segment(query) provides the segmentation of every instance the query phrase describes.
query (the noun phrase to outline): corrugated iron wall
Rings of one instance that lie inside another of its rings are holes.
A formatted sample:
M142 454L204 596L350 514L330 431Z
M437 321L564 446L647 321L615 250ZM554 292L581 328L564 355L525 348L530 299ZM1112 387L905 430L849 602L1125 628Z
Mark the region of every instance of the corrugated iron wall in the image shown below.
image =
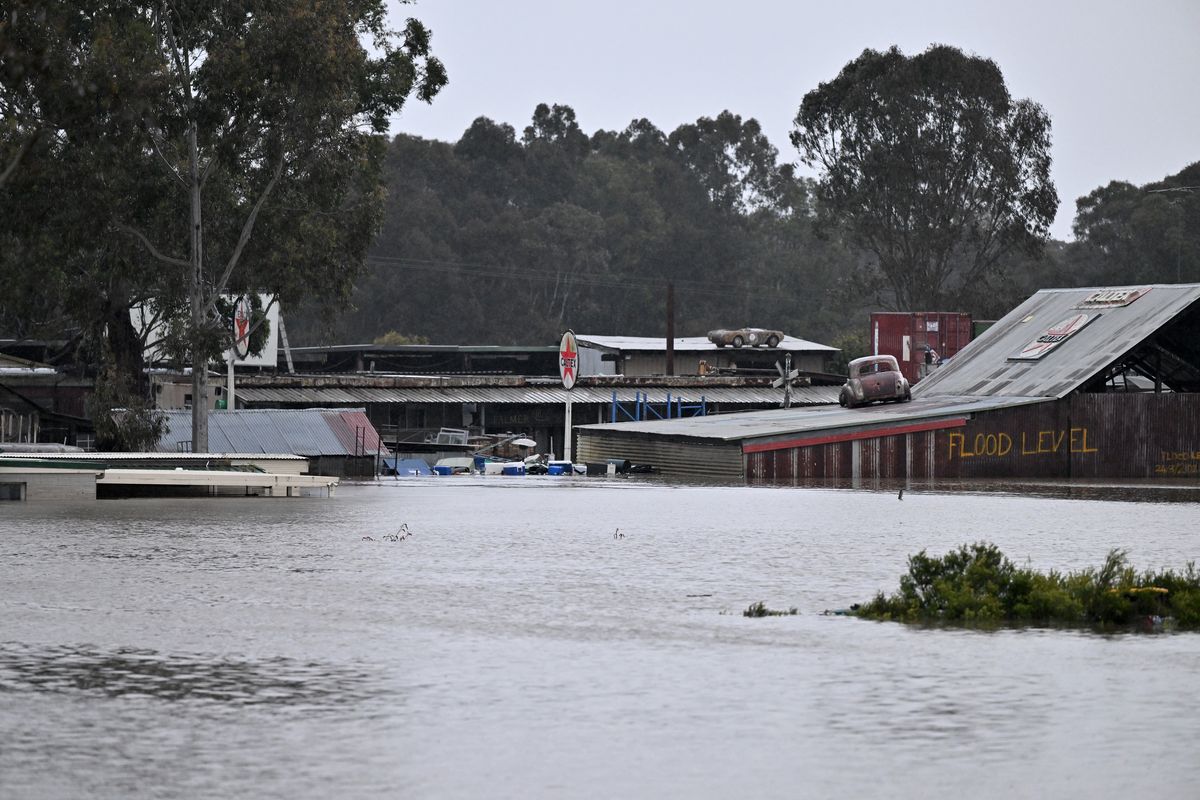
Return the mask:
M941 358L951 358L970 342L972 337L971 317L967 314L958 312L874 312L871 316L869 336L872 350L878 344L878 353L894 355L899 362L903 373L911 383L916 383L923 377L924 359L924 347L928 344L936 350ZM907 338L907 351L904 345Z
M737 480L743 477L743 462L740 443L717 443L682 440L650 435L614 435L611 431L578 429L576 435L575 460L580 463L602 463L612 459L627 459L633 463L650 465L658 468L663 474Z
M746 477L752 481L782 482L836 478L1175 478L1200 479L1200 395L1186 394L1079 394L1066 399L976 414L961 427L750 453L745 456Z

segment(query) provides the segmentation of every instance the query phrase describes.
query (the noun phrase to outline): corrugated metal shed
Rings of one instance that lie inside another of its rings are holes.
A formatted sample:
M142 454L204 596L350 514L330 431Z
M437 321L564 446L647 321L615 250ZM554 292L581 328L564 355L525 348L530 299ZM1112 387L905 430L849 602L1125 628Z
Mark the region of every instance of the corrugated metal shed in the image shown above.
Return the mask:
M660 337L600 336L577 334L576 339L582 346L591 345L616 351L649 351L664 352L666 348L666 338ZM774 350L785 351L817 351L830 353L839 352L837 348L813 342L796 337L786 335ZM720 349L706 337L677 337L674 341L675 351L715 351ZM772 348L758 348L769 353Z
M303 456L351 456L375 453L381 447L377 433L361 409L254 409L256 410L217 411L209 415L209 451L216 453L292 453ZM157 447L159 452L175 452L191 439L191 411L166 411L167 429ZM365 429L365 450L355 445L356 429Z
M563 404L569 393L558 385L516 387L381 388L359 387L319 387L307 388L239 387L237 391L239 400L250 403L318 404L324 405L380 403L473 403L522 404ZM659 387L577 387L570 392L573 403L610 404L615 390L618 402L629 403L636 401L638 391L655 403L664 401L668 393L674 398L682 397L685 402L698 402L702 397L709 402L736 404L779 403L782 399L782 390L766 386L760 387L663 388ZM820 405L837 404L838 386L793 387L791 400L798 405Z
M1200 299L1200 284L1103 288L1041 290L985 331L953 359L913 388L914 399L941 396L1004 396L1062 398L1104 370ZM1084 314L1081 327L1065 337L1038 359L1015 359L1028 346L1050 333L1056 326ZM1142 291L1141 295L1127 304L1109 307L1088 305L1088 298L1098 293L1118 293L1122 291Z

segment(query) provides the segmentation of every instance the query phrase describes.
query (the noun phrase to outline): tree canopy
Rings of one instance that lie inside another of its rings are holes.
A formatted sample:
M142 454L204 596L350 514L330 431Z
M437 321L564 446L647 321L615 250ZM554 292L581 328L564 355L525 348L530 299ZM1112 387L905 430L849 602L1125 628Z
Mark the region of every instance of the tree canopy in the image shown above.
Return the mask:
M20 111L0 132L0 150L9 180L0 204L42 211L5 232L27 257L8 259L6 269L18 271L58 264L63 297L80 287L78 302L63 303L65 312L87 326L96 322L88 297L102 295L115 321L139 300L151 297L164 313L182 318L194 377L195 409L207 407L207 363L229 343L217 304L224 292L265 291L293 304L307 297L344 298L362 264L382 210L381 160L385 144L380 135L410 97L429 101L447 81L442 64L430 54L430 33L410 18L400 32L389 29L384 0L157 0L63 4L15 0L2 40L6 50L30 54L0 82L0 104ZM70 113L78 104L59 102L63 74L80 76L78 86L98 86L83 113ZM94 296L87 274L107 282L111 290ZM53 202L67 184L77 188L68 204ZM198 421L193 446L206 447L206 429ZM98 268L90 272L73 266L81 254ZM53 228L72 232L66 240L46 235Z
M1084 261L1083 270L1096 283L1120 282L1171 283L1200 281L1200 161L1174 175L1141 187L1122 181L1114 181L1077 200L1077 213L1073 229Z
M844 254L839 243L817 239L812 228L811 182L797 178L763 134L757 122L726 111L664 133L646 119L633 120L624 130L583 133L570 106L540 104L522 135L511 125L479 117L454 144L398 135L391 141L385 166L389 192L382 230L352 300L355 310L340 317L325 335L296 326L298 340L370 341L392 330L424 335L437 342L539 343L556 340L566 326L585 332L660 335L664 332L666 283L675 284L677 330L694 335L716 327L762 324L818 338L847 325L830 299Z
M832 80L805 94L790 138L806 164L823 170L818 193L825 219L874 256L870 269L858 275L860 287L891 307L903 309L961 307L987 286L1001 257L1014 249L1033 253L1046 238L1059 201L1050 178L1050 117L1031 100L1012 100L996 63L940 44L910 58L894 47L884 52L867 49Z

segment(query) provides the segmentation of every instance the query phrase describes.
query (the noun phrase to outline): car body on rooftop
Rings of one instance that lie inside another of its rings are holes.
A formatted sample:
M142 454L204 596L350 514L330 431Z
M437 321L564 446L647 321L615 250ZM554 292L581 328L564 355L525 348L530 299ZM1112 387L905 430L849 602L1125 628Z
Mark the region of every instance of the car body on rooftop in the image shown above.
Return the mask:
M848 366L848 379L839 393L839 403L844 407L852 408L880 401L907 402L911 399L911 388L908 381L901 372L897 359L890 355L875 355L852 360Z
M738 349L747 344L754 347L764 344L769 347L775 347L784 339L784 333L778 330L746 327L738 329L720 329L709 331L707 335L709 340L721 348L729 344Z

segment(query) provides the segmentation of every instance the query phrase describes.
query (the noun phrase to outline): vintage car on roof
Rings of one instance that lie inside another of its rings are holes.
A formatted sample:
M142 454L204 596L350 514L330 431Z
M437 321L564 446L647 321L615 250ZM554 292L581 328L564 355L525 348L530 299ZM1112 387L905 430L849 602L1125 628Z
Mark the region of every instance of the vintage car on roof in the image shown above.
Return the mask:
M888 401L905 402L911 400L911 387L901 372L896 357L889 355L866 356L852 361L848 365L849 377L839 393L839 403L844 407L854 407L878 401Z
M783 332L778 330L755 328L728 329L719 329L708 332L708 339L719 347L731 345L735 348L739 348L746 344L756 347L764 343L769 347L776 347L784 337Z

